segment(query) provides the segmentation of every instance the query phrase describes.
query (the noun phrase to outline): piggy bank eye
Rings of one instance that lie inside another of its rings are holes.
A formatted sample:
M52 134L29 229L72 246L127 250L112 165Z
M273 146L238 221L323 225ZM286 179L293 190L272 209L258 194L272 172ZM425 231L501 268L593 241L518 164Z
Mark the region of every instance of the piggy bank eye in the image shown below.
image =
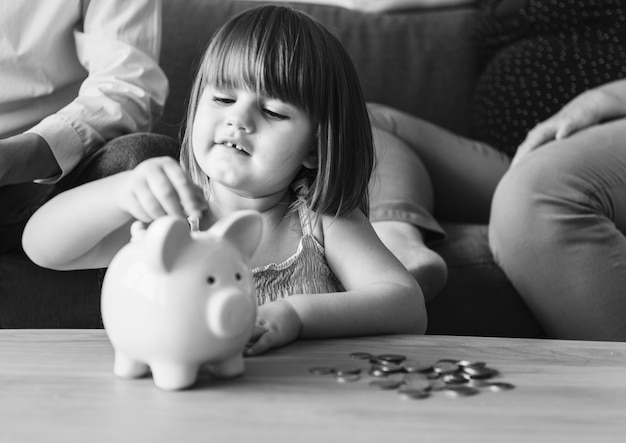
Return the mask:
M242 275L240 273L236 273L235 275L235 279L238 281L240 281L242 279Z
M206 280L209 285L211 285L215 283L216 279L212 276L208 276Z

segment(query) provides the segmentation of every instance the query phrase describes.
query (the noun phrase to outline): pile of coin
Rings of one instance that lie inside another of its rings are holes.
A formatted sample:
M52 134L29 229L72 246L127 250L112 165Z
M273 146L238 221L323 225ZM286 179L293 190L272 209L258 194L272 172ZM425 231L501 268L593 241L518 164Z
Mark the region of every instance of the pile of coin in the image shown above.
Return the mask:
M396 390L403 398L416 399L426 399L434 393L439 392L452 397L466 397L475 395L484 389L496 392L514 389L514 385L506 382L491 380L500 373L485 363L466 360L441 359L431 364L424 364L416 360L409 359L403 354L386 354L376 355L366 352L353 352L348 356L354 360L362 360L368 363L367 368L354 364L344 364L335 366L311 367L308 372L315 375L331 376L339 383L355 382L361 380L365 372L371 378L369 385L375 388L386 390Z

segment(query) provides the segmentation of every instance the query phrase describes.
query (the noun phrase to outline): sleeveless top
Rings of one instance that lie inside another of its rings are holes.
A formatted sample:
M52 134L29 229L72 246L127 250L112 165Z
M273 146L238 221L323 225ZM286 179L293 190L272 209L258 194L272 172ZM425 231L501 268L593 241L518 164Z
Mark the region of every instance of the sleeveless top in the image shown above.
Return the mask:
M314 231L309 210L305 204L298 204L298 213L303 235L300 240L297 250L291 257L279 264L274 263L252 269L257 295L257 302L259 306L266 303L287 297L293 294L307 294L341 292L345 290L330 268L326 260L323 243L323 233L321 228ZM320 239L316 238L315 233Z
M558 111L569 101L586 90L608 82L626 77L626 0L483 0L475 35L482 56L483 70L475 86L472 117L472 137L479 139L512 156L529 130Z

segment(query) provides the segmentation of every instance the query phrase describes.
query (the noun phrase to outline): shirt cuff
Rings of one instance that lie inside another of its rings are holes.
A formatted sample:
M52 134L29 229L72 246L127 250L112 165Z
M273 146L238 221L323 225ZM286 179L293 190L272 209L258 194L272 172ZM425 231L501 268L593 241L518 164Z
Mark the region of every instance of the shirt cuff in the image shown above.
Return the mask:
M61 170L61 174L57 176L44 178L35 180L36 183L47 184L54 184L67 175L78 163L83 157L85 148L79 136L69 123L56 116L50 116L41 121L41 122L26 132L38 134L47 142Z

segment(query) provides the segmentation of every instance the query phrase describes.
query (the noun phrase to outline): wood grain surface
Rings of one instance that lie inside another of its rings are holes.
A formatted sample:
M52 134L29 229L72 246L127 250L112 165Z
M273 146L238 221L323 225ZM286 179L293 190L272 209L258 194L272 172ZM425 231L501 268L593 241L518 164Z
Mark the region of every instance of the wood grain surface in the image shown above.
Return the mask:
M245 374L238 379L218 380L202 372L195 387L187 390L168 393L155 387L150 377L134 380L120 380L112 374L113 350L103 330L0 330L0 442L241 442L434 442L626 442L626 343L436 336L389 336L296 342L284 348L245 360ZM368 385L373 378L364 371L359 381L339 384L333 377L309 374L310 367L360 365L365 371L370 364L349 358L349 353L361 351L373 354L398 353L427 364L443 359L483 361L500 372L494 380L512 383L516 389L497 393L482 388L477 396L454 398L437 391L425 400L407 400L393 390L379 390Z

